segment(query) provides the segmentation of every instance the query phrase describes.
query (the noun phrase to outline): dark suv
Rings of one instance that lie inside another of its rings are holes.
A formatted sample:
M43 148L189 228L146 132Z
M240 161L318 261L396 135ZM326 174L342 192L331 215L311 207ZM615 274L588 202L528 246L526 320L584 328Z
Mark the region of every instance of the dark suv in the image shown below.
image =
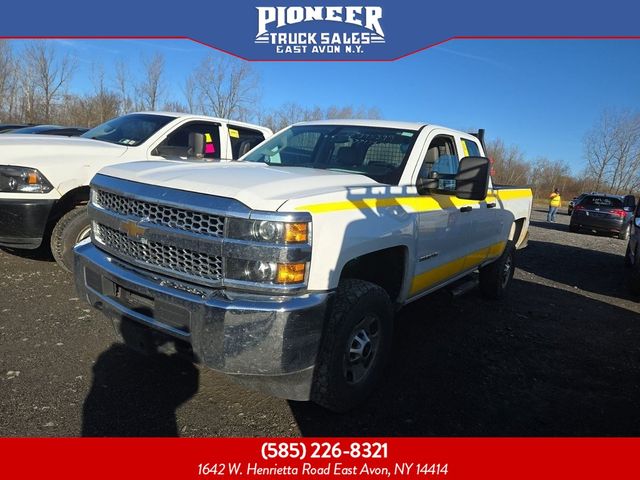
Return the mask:
M574 208L570 222L570 231L575 232L583 229L600 232L609 232L617 235L621 239L625 239L629 236L633 214L635 207L635 197L631 195L624 196L603 194L589 194L582 199Z

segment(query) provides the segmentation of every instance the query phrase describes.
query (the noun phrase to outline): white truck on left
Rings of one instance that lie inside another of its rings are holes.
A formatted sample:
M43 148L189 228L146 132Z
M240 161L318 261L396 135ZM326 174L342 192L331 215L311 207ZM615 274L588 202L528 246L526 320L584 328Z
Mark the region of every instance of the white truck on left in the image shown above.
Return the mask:
M57 262L68 271L73 267L73 246L90 234L90 225L86 209L90 191L89 182L100 169L108 165L139 160L212 161L238 158L272 135L272 131L260 126L211 117L178 113L156 112L142 112L125 115L108 121L88 131L80 137L70 138L39 135L0 134L0 246L21 249L49 248Z

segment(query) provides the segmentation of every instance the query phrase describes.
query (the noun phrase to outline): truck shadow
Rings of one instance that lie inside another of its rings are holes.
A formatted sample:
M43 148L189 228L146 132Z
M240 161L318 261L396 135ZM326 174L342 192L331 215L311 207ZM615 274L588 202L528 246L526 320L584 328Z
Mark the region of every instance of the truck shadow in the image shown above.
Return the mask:
M563 435L639 435L640 419L637 414L640 389L637 379L640 368L640 317L638 313L557 289L515 279L509 298L501 303L485 302L476 291L452 301L447 293L438 293L410 305L399 313L394 343L394 354L384 382L366 404L344 415L332 414L310 403L289 402L303 436L528 436Z
M23 258L35 260L40 261L51 262L55 261L49 249L41 246L37 249L32 250L18 249L6 247L0 247L0 250L10 255L17 256Z
M82 436L161 436L165 437L178 436L175 410L197 392L199 381L199 372L192 363L177 355L163 355L145 356L122 344L114 344L99 356L93 368L93 381L91 389L85 400L83 407Z
M627 300L634 300L627 290L626 279L626 272L623 264L624 256L596 250L561 244L534 240L529 240L529 248L519 251L518 265L519 269L549 280L590 292Z
M568 232L569 228L568 224L562 223L554 223L548 222L543 220L543 221L530 220L530 226L535 226L535 227L547 229L557 231L561 231Z

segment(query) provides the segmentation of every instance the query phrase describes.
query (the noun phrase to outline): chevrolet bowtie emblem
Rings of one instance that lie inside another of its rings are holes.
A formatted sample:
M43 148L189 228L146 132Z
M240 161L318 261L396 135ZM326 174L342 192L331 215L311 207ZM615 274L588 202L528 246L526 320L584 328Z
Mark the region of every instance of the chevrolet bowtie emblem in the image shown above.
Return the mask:
M146 232L146 228L140 226L137 222L130 220L121 223L121 230L125 232L129 238L140 238Z

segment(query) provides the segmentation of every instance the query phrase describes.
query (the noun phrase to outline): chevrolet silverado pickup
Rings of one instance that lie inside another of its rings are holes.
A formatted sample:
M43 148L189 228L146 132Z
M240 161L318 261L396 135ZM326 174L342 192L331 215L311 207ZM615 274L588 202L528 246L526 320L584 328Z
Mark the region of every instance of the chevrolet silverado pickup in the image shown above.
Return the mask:
M333 411L346 411L365 399L379 380L390 353L394 314L399 308L445 286L475 278L484 296L497 300L506 293L513 275L516 249L526 245L532 198L531 189L491 185L489 160L485 157L481 137L428 124L362 120L336 120L294 124L234 162L213 164L180 164L165 161L121 164L104 168L92 180L89 212L93 235L75 248L75 280L80 296L113 320L120 337L131 346L151 353L159 350L187 352L198 362L229 375L246 386L288 399L311 400Z
M49 248L60 265L70 271L73 263L73 246L90 234L86 207L89 197L89 182L96 172L107 165L135 160L201 160L236 159L272 134L268 128L216 118L178 113L146 113L130 114L106 122L75 138L64 138L45 135L18 135L7 133L0 136L0 246L25 249Z

